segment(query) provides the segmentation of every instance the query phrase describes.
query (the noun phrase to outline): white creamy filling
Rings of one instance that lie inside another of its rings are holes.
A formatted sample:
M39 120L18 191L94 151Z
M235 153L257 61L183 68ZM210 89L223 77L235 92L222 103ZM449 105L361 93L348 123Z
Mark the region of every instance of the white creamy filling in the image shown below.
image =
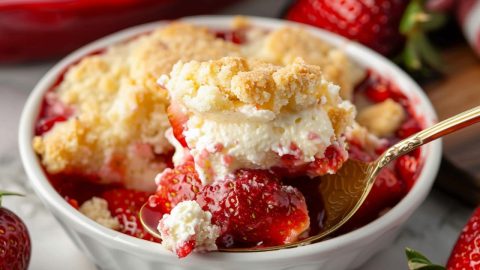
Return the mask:
M238 113L236 118L228 119L224 118L202 117L202 114L195 114L187 121L187 129L184 133L186 141L190 148L195 161L197 171L203 183L207 184L222 178L240 168L267 169L279 165L280 156L288 154L295 155L302 162L306 163L322 157L326 148L330 145L335 137L334 130L328 114L321 106L318 105L295 113L280 113L273 118L267 113L261 118L262 112L256 111L250 119L241 118ZM293 143L297 149L291 149ZM242 111L244 115L248 108Z
M203 211L197 202L193 201L183 201L176 205L172 210L170 214L165 214L159 224L158 229L161 233L162 245L168 250L174 251L179 248L188 241L193 240L195 241L195 251L209 251L218 249L215 243L220 233L220 228L217 226L211 223L211 213L207 211Z

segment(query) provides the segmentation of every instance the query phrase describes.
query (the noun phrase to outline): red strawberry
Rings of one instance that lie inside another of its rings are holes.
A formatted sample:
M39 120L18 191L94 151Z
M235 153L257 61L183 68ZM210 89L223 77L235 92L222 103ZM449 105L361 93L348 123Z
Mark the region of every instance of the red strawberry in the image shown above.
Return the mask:
M221 227L221 235L217 243L222 246L229 247L235 244L252 245L277 245L295 241L301 233L309 228L309 218L304 196L295 188L288 186L283 186L275 176L268 172L257 170L238 170L233 177L228 177L224 181L204 187L197 197L197 202L206 210L212 212L212 222Z
M358 41L375 50L385 55L388 55L397 51L403 42L403 38L399 31L399 27L402 16L408 2L404 0L380 0L364 1L352 0L342 1L320 0L298 0L287 13L287 19L317 26L342 35L350 39Z
M447 263L447 270L466 269L480 269L480 230L479 226L480 222L480 208L477 208L463 229L454 247L449 259Z
M402 179L405 182L407 190L410 190L413 186L415 182L416 178L416 175L420 168L419 169L418 159L413 156L409 155L406 155L399 157L395 164L395 169L397 173Z
M158 177L157 182L158 188L155 194L149 197L149 206L158 210L163 213L170 213L171 209L180 202L188 200L194 200L196 195L202 187L202 184L196 172L192 160L185 163L172 169L165 169L163 173Z
M0 191L0 269L11 269L26 270L29 264L31 253L31 242L28 231L26 226L20 218L8 209L1 207L1 197L5 195L18 195L20 194Z
M405 183L396 177L395 173L388 168L383 168L377 176L375 183L365 201L354 216L341 228L341 232L347 232L362 226L370 222L378 217L379 213L392 207L403 198L406 192Z
M182 146L187 147L187 144L184 137L183 133L186 127L186 123L188 120L188 116L183 112L181 106L175 103L171 103L168 108L167 110L168 118L173 130L173 133L176 139L180 142Z
M405 121L400 127L398 131L396 133L397 136L402 139L406 138L422 130L422 129L419 123L418 122L414 117L411 117Z
M157 239L145 231L138 217L140 209L147 200L150 194L145 192L138 191L127 189L113 189L103 193L102 197L107 201L109 210L114 217L116 217L120 224L120 232L139 238L151 241L158 241Z
M428 68L440 70L444 67L438 53L428 40L426 33L441 27L446 20L444 15L432 12L424 7L426 1L384 0L345 0L341 1L323 0L296 0L287 13L286 18L292 20L320 27L364 44L382 54L392 56L404 47L398 58L405 67L411 71L417 71L418 74L427 72L432 73Z
M341 168L347 157L346 155L342 155L338 149L334 146L328 146L324 153L324 157L318 158L311 162L306 164L298 161L300 160L302 155L301 151L296 145L292 145L292 150L298 150L296 155L288 154L281 156L281 167L274 168L275 172L280 175L284 175L289 177L293 176L297 176L306 174L313 177L320 176L324 175L328 173L335 172Z
M428 269L437 270L475 270L480 269L480 207L478 207L474 212L463 229L450 255L450 257L445 268L442 266L433 264L423 255L411 249L407 248L406 252L408 260L409 270L416 270Z

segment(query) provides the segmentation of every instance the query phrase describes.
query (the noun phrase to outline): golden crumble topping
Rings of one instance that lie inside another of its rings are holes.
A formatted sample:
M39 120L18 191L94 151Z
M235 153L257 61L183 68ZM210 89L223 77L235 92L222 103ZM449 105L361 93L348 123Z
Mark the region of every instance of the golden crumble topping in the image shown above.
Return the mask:
M358 68L353 66L341 49L334 48L324 41L305 30L300 28L286 27L282 27L267 34L261 42L257 42L250 50L257 58L277 64L284 65L292 63L299 57L303 59L309 64L318 65L321 69L326 79L340 86L342 99L351 99L353 88L355 84L364 74L359 74Z
M296 111L304 107L319 103L321 98L325 98L325 102L335 98L335 91L339 92L338 87L331 84L323 79L320 67L313 65L307 65L302 59L298 58L292 63L284 66L280 66L240 57L225 57L218 60L212 60L203 62L191 61L187 63L179 62L173 68L169 78L165 76L160 79L166 86L173 100L179 101L191 109L201 112L206 112L230 110L246 105L250 105L258 109L268 110L278 114L283 108Z
M34 139L34 148L42 158L42 162L49 173L76 172L98 175L100 182L110 183L115 182L124 182L126 186L144 190L154 188L153 177L167 165L158 156L174 150L165 138L164 134L169 125L165 111L168 104L167 92L156 83L159 76L170 71L172 66L178 61L214 59L227 55L237 55L239 51L238 45L218 39L205 28L179 23L173 23L166 27L122 44L111 46L103 53L86 57L67 71L63 80L55 90L60 101L75 110L75 115L65 122L57 123L51 131Z

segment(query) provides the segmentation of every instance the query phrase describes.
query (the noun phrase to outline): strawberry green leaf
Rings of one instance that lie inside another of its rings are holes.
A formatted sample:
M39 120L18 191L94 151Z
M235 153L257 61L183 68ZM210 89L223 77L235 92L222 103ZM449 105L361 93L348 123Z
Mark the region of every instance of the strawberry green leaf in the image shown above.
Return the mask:
M442 26L446 21L446 17L444 14L427 11L424 7L424 1L418 0L412 0L407 7L400 23L400 31L406 38L406 43L402 53L400 62L403 62L404 66L410 71L426 73L430 69L434 69L438 71L442 71L443 65L440 57L437 51L429 42L427 37L426 32L434 30Z
M418 14L422 13L422 7L420 1L415 0L410 3L407 7L400 23L400 29L399 29L402 34L407 35L413 31L417 27L418 19L417 20Z
M408 260L408 269L411 270L445 270L445 267L431 263L431 261L419 252L409 248L406 248L405 252Z
M419 54L416 47L414 38L410 38L412 39L408 39L403 53L404 61L407 68L411 70L417 70L421 68L422 64L420 60Z

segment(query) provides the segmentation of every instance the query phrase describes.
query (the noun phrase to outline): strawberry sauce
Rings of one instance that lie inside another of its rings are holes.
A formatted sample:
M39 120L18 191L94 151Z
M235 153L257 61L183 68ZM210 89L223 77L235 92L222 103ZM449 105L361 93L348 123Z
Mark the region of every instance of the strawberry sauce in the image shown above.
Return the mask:
M360 227L379 217L383 213L397 204L408 192L414 184L422 165L420 158L420 149L400 158L380 173L374 186L365 203L350 222L344 226L338 234L345 233ZM366 78L355 88L355 97L362 97L372 104L378 103L390 98L402 105L407 115L406 119L394 135L386 138L388 144L372 153L367 153L357 142L349 142L349 158L370 161L374 159L390 146L399 141L420 130L424 124L422 119L416 115L411 102L393 83L372 71L368 71ZM47 175L53 187L73 206L77 208L84 202L94 196L101 196L107 192L113 190L124 189L121 184L108 185L98 184L98 177L94 175L70 174ZM317 189L319 179L311 179L306 176L301 176L291 179L281 179L283 184L292 185L304 195L310 221L310 228L301 237L315 235L322 228L324 219L326 215L322 203L323 199ZM63 79L63 73L45 96L35 128L35 134L39 136L43 135L53 128L59 122L66 121L75 113L75 109L61 103L53 90ZM218 32L217 36L236 43L245 42L242 33L231 32ZM245 243L231 243L230 247L249 246ZM152 239L141 237L148 240Z

